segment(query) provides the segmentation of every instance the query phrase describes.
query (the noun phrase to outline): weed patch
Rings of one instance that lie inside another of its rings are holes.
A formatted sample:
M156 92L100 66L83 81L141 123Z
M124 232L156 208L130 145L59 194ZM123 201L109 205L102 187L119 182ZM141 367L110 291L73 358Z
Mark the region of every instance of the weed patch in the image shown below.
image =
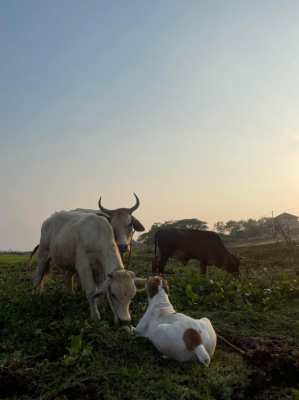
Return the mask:
M70 296L65 292L61 276L52 276L47 283L43 294L37 295L32 292L33 267L27 267L28 256L14 255L0 255L0 399L128 399L132 400L149 399L208 399L290 399L298 397L299 295L298 257L283 247L279 251L273 246L252 247L237 250L245 259L242 265L241 279L237 280L217 268L209 268L208 277L201 277L197 263L192 263L185 267L173 261L168 264L170 291L170 298L176 310L197 318L205 316L211 319L216 330L248 353L249 357L242 357L219 340L215 355L208 369L195 363L180 364L174 361L163 359L147 339L130 336L113 326L111 311L105 302L100 305L102 321L90 322L88 305L85 296L80 292ZM140 276L146 276L151 268L151 252L137 253L132 256L130 268ZM146 309L147 301L144 293L138 292L131 306L133 320L135 325Z

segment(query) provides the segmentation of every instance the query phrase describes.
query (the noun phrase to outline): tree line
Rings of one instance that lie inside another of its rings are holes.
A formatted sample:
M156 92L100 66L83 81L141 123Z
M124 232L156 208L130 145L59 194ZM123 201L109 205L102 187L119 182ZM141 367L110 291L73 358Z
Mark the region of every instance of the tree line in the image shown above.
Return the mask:
M216 222L213 227L216 232L221 236L224 241L236 241L258 239L267 239L273 237L273 222L272 218L261 218L256 220L251 218L246 220L237 220L239 221L230 220L226 222L220 221ZM142 234L138 237L138 242L148 245L153 245L155 234L158 229L165 228L190 229L207 230L208 226L207 222L194 218L189 219L174 220L162 222L157 222L152 225L149 231Z

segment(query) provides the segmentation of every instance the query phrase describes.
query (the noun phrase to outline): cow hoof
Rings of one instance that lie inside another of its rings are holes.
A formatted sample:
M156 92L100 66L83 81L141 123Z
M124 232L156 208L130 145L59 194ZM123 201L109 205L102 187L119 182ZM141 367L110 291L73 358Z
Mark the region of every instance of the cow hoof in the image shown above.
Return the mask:
M91 317L90 317L92 321L100 321L101 319L101 317L100 313L95 313L91 314Z
M129 332L133 335L136 335L136 328L133 326L129 327L131 328L131 332Z
M135 330L135 329L134 327L130 325L131 326L122 326L121 329L123 329L129 334L133 335Z

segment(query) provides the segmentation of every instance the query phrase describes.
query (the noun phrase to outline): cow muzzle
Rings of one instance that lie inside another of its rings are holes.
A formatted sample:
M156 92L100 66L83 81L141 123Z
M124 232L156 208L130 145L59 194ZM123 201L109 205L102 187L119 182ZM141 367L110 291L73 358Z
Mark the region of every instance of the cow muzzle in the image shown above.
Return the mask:
M126 244L118 244L118 247L121 254L125 253L125 251L126 253L128 249L128 245Z
M125 330L128 334L132 334L134 332L134 328L131 323L131 320L122 320L118 319L118 327L119 325L120 329Z

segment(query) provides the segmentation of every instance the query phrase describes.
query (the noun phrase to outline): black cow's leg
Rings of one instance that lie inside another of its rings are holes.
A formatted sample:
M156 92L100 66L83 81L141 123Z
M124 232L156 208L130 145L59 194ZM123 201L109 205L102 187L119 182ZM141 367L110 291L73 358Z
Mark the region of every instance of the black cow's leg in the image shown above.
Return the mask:
M200 264L200 266L201 274L206 275L207 273L207 264L201 261Z
M165 273L164 272L164 268L169 258L169 257L170 256L166 255L161 254L160 257L159 263L158 265L158 269L161 274Z

